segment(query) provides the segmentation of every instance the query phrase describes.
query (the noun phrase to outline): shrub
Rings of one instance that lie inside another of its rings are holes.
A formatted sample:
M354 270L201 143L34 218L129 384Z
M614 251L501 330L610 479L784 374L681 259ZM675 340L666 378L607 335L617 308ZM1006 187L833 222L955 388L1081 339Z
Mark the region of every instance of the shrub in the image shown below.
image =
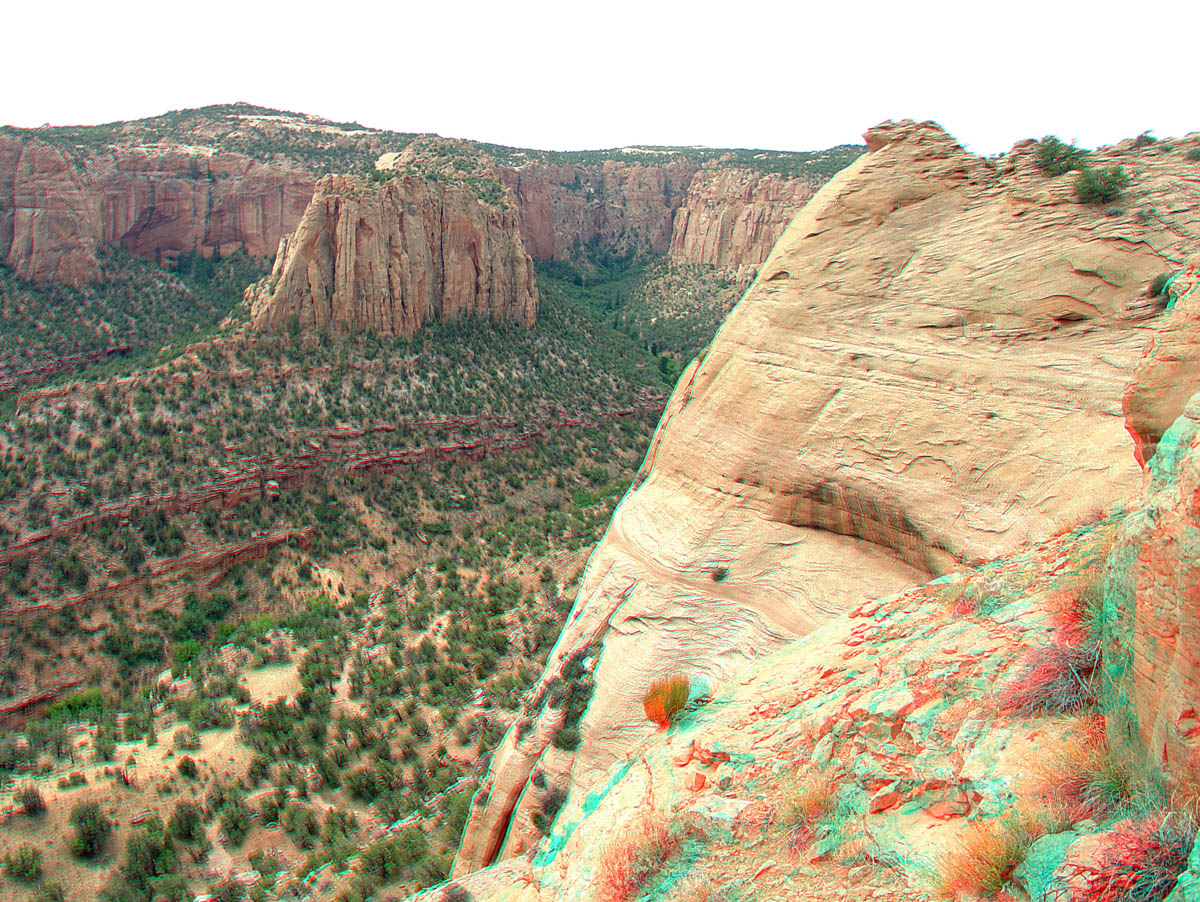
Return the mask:
M173 747L180 750L197 750L200 746L199 738L193 729L189 727L185 727L175 732L173 739Z
M188 779L195 779L198 774L198 769L194 760L189 756L184 756L180 761L177 767L180 774Z
M26 786L17 792L14 801L19 805L26 816L32 817L42 814L48 809L43 796L38 788L34 786Z
M648 719L664 729L673 723L679 713L687 703L690 691L690 683L687 677L678 675L654 681L643 697L643 708Z
M23 845L7 855L4 862L7 872L16 879L27 882L33 882L40 878L41 870L42 854L41 850L31 845Z
M1172 892L1180 875L1187 869L1188 857L1197 836L1197 822L1189 816L1169 813L1118 829L1112 834L1096 865L1074 865L1074 881L1082 882L1082 888L1077 897L1093 902L1160 902Z
M554 820L566 801L567 792L560 788L552 788L546 794L541 805L541 809L533 814L532 821L535 827L544 835L548 835L551 830Z
M616 840L606 849L599 869L597 898L602 902L627 902L641 896L679 851L686 836L685 832L678 824L670 824L662 815L652 815L636 825L624 836Z
M1050 175L1055 176L1064 174L1072 170L1079 169L1086 164L1087 152L1073 144L1066 144L1053 135L1044 137L1038 144L1035 153L1035 160L1038 166Z
M425 836L421 828L416 825L411 825L392 838L378 842L366 849L362 855L362 871L386 883L413 872L414 868L425 858L428 848Z
M280 824L298 846L305 849L311 848L319 835L320 825L316 815L311 808L294 801L285 807L280 815Z
M1118 199L1124 190L1130 183L1129 176L1121 166L1112 166L1105 169L1097 169L1090 166L1083 166L1075 179L1074 191L1076 198L1082 203L1110 203Z
M439 902L473 902L473 898L472 894L459 884L452 883L445 887L442 891Z
M199 841L204 835L202 811L196 803L188 801L181 801L176 804L168 823L170 834L181 841L190 843Z
M70 821L76 830L76 835L71 839L70 846L72 853L79 857L93 857L100 852L107 837L114 827L114 823L106 817L98 804L94 802L78 803L71 812Z
M552 743L555 747L565 751L575 751L581 745L582 739L580 731L574 727L563 727L557 731L553 738Z
M1142 148L1156 144L1158 140L1151 132L1147 131L1138 135L1134 140L1134 148Z
M247 889L230 877L219 883L209 887L209 892L212 902L241 902L247 898Z
M108 761L112 760L116 747L115 741L111 737L106 734L102 734L95 737L94 746L96 759L100 761Z
M43 884L33 897L34 902L65 902L66 898L66 894L62 885L56 882Z
M719 583L724 581L728 576L729 572L727 568L723 566L720 566L713 569L711 576L712 580Z
M219 816L219 824L230 844L234 846L239 846L244 842L245 838L251 827L251 811L241 796L228 799Z
M1017 812L1005 818L968 823L962 831L958 846L946 855L941 861L939 885L940 895L952 898L992 897L1007 884L1014 870L1024 861L1033 842L1046 832L1045 825L1027 813Z
M1200 148L1193 148L1186 153L1186 159L1195 162L1200 162Z
M126 899L133 898L150 899L162 894L165 898L170 893L163 881L175 872L177 865L174 846L158 817L152 817L137 831L131 835L125 849L125 861L114 884L123 884L120 888L116 885L106 895L115 899Z

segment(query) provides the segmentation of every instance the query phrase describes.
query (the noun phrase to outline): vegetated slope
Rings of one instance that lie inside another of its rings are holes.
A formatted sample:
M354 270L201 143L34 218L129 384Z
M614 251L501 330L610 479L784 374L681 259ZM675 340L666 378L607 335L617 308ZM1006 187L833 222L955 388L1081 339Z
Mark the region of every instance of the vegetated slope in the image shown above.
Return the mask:
M525 454L529 467L549 452L552 471L615 455L633 467L665 387L656 361L624 336L605 327L580 303L561 295L538 328L481 329L475 321L432 328L409 342L365 337L340 342L321 337L293 346L287 338L254 342L222 340L198 346L158 370L92 383L74 383L25 395L4 429L2 524L8 607L44 603L85 590L101 590L188 551L209 549L273 529L318 527L313 549L320 557L363 545L374 534L414 542L431 489L401 478L389 494L374 486L376 472L400 471L446 458L471 459L517 451L516 459L470 478L484 480L454 504L498 508L507 495L493 486L526 482L502 471ZM348 500L369 488L373 503L363 510ZM237 516L220 517L221 507L231 507ZM555 452L541 448L548 437Z
M200 826L169 839L155 886L168 894L212 886L212 876L256 872L281 895L291 885L322 899L386 884L401 892L445 878L474 786L496 741L518 718L521 699L557 636L568 606L559 589L573 580L633 476L669 387L657 358L612 326L602 311L604 288L547 278L543 312L534 328L435 323L407 341L371 335L212 339L149 368L22 392L0 437L0 617L5 661L0 676L7 730L0 738L0 780L13 794L36 785L50 808L41 818L7 812L3 854L29 842L43 852L46 878L82 898L138 883L127 859L169 821L180 803L200 805ZM69 852L73 804L95 800L120 823L101 846L98 868ZM328 862L335 872L356 855L350 875L304 878ZM176 767L185 755L197 763L194 777Z
M1134 494L1141 481L1122 416L1122 395L1160 308L1145 297L1153 277L1180 264L1200 233L1200 205L1182 186L1196 170L1186 143L1126 143L1095 155L1094 166L1123 164L1133 184L1109 205L1079 202L1073 173L1047 174L1031 141L996 161L973 157L933 124L889 123L867 133L870 152L829 182L797 217L705 354L681 377L644 466L588 566L574 610L528 713L535 725L505 737L457 864L459 874L533 847L537 798L528 781L536 771L583 803L655 729L643 715L641 697L655 680L680 670L720 694L758 657L843 615L863 601L1019 550ZM581 660L591 661L589 703L571 725L571 743L554 742L566 716L552 691Z
M172 267L160 267L122 251L102 252L103 281L78 288L52 283L34 283L22 279L0 266L0 394L41 382L60 371L77 369L112 351L128 354L160 349L167 344L194 342L230 314L246 282L262 272L261 267L241 253L217 260L188 256Z

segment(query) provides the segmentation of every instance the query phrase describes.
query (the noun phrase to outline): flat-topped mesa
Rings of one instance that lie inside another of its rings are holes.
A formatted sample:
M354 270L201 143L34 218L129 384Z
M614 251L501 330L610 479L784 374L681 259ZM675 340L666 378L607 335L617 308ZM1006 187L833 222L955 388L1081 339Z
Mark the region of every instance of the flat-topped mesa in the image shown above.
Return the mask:
M520 730L513 729L497 751L455 866L458 874L527 850L539 839L531 818L547 786L570 788L571 807L656 730L643 714L642 697L654 680L678 673L717 695L754 659L841 615L846 609L956 568L1006 555L1134 496L1143 481L1125 430L1121 399L1157 314L1143 293L1155 275L1181 265L1200 226L1200 202L1180 189L1194 165L1178 151L1122 145L1093 154L1095 165L1122 164L1132 180L1119 208L1078 202L1072 174L1051 177L1038 168L1031 142L994 161L971 155L933 123L889 122L866 133L870 150L827 183L794 219L704 355L682 375L642 468L586 568L578 597ZM583 718L553 745L566 715L556 683L569 661L593 674L595 689Z
M423 176L399 159L381 183L358 176L327 176L322 178L295 233L282 239L272 274L246 290L254 327L265 332L295 329L340 332L368 330L387 335L409 335L431 320L454 321L472 315L529 327L535 322L538 298L532 262L522 242L511 194L487 174L472 174L454 182Z

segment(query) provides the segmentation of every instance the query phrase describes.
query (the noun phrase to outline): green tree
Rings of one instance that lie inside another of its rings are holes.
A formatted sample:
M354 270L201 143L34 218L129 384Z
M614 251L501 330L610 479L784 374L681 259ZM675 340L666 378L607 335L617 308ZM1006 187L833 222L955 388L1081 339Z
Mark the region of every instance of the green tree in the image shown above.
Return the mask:
M96 802L77 803L70 814L70 823L75 827L76 833L70 842L70 850L78 857L93 857L101 851L107 837L115 825L104 813Z

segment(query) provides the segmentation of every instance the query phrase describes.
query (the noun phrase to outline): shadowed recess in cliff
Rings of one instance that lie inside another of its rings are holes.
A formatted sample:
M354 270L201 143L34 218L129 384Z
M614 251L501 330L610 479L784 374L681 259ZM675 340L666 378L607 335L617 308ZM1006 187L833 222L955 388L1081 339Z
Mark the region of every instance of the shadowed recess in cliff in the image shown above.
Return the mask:
M961 563L961 559L942 543L930 539L922 528L896 503L888 499L869 495L830 479L823 479L815 485L792 484L781 491L768 517L792 526L822 530L865 541L890 551L911 567L932 577L948 573Z

